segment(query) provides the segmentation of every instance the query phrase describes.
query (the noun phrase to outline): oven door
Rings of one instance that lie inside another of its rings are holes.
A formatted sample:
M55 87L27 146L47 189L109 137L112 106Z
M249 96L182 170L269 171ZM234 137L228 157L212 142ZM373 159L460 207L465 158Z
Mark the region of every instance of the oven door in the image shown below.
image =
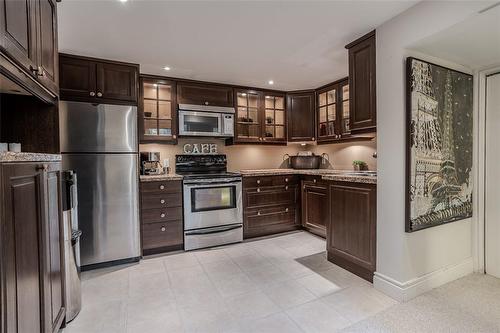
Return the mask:
M191 111L179 110L179 135L188 136L223 136L222 113L207 112L201 111Z
M228 181L212 183L211 182L190 184L184 184L184 204L185 230L190 230L235 224L242 224L242 184L240 179L236 181Z

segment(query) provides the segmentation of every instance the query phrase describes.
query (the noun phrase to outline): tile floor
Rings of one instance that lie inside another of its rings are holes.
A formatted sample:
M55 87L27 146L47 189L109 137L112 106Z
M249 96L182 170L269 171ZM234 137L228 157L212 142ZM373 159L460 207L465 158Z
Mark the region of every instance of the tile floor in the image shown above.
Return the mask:
M375 290L372 285L326 260L324 240L304 231L280 236L210 249L148 258L137 264L87 272L82 276L83 309L77 318L64 329L64 333L91 333L138 332L143 333L174 332L281 332L334 332L374 315L395 304L394 300Z

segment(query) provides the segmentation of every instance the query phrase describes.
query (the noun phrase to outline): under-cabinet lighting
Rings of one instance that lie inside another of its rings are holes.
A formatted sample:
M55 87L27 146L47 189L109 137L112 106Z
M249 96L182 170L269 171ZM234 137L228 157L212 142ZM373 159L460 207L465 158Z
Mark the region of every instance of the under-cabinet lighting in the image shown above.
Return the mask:
M274 81L273 80L269 80L268 83L269 85L273 85L274 83Z
M169 71L171 68L167 66L166 66L162 68L166 71Z

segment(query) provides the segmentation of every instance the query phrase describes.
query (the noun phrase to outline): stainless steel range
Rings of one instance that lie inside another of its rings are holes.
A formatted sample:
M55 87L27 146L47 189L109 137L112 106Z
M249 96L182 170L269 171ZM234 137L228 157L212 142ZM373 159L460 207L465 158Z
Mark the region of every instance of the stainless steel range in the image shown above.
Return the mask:
M240 174L227 172L227 161L225 155L176 155L176 173L183 175L184 217L184 242L185 250L190 250L243 241L242 195L242 180Z

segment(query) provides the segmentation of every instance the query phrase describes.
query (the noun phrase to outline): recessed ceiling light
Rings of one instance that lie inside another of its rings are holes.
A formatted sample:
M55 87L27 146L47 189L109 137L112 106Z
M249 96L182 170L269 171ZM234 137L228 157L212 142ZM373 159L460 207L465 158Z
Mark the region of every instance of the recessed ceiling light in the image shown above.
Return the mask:
M273 85L274 83L274 81L273 80L269 80L268 83L269 85Z
M171 68L167 66L166 66L162 68L166 71L169 71Z
M118 0L123 3L129 1L127 0Z

